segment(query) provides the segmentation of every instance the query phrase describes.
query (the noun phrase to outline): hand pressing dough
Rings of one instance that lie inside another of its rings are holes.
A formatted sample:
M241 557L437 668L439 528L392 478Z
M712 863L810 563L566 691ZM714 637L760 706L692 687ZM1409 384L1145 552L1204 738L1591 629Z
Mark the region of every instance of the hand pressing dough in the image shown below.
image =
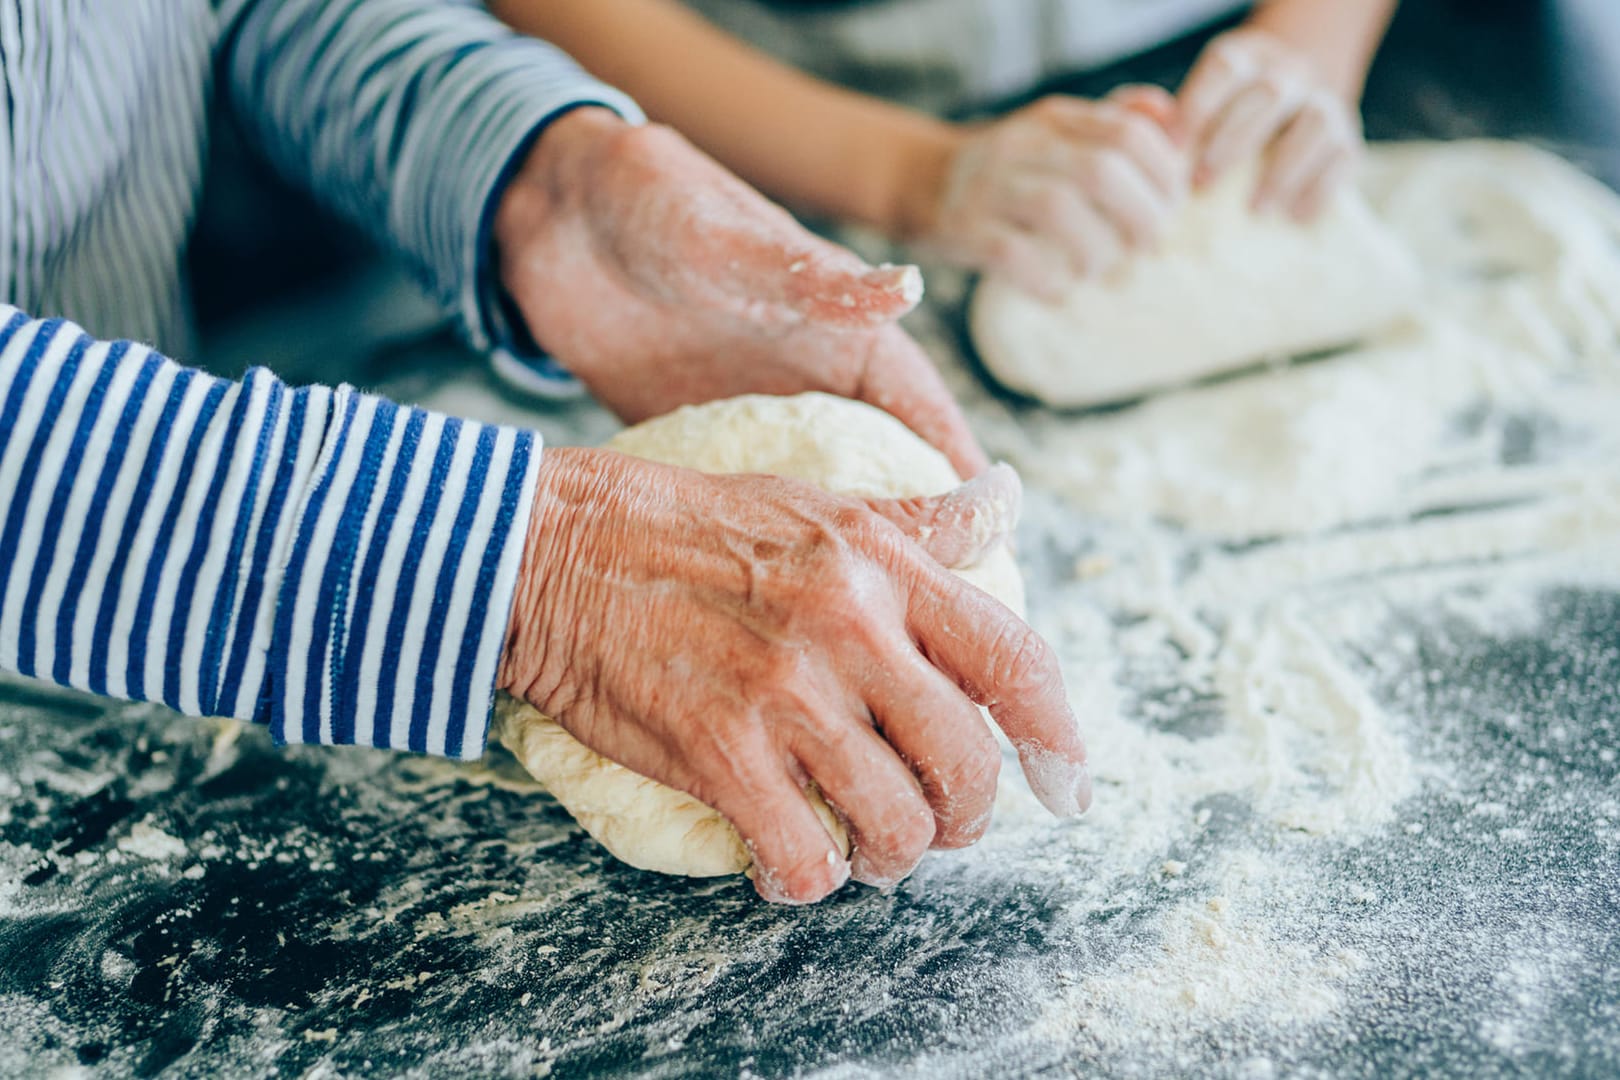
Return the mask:
M605 448L653 461L715 473L767 473L807 481L835 493L864 497L897 498L943 494L961 482L945 457L889 415L871 406L812 392L794 397L747 396L683 409L619 433ZM688 795L644 777L592 751L534 708L503 694L496 707L496 735L587 832L618 858L644 870L698 877L742 873L751 866L751 857L731 825L717 812ZM1011 551L1004 545L959 575L1023 614L1023 583ZM807 793L828 831L847 856L850 842L841 823L812 787Z
M1417 261L1356 192L1347 190L1314 222L1303 226L1280 214L1255 215L1248 210L1256 173L1238 169L1213 188L1190 199L1158 251L1134 255L1101 279L1076 282L1061 305L1047 305L992 275L982 282L973 300L970 325L977 350L990 374L1007 387L1057 407L1080 407L1119 401L1268 359L1298 355L1356 341L1408 311L1421 285Z

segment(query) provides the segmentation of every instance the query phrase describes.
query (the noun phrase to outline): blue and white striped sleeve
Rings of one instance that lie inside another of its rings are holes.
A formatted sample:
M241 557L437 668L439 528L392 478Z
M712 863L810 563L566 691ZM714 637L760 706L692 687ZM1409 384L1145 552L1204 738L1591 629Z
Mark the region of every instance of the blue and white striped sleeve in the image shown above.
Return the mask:
M109 696L158 701L188 714L231 716L267 724L279 742L372 745L468 759L481 755L535 489L540 447L535 433L451 419L343 388L291 388L259 368L237 383L202 374L129 342L100 342L65 320L36 320L0 304L0 668Z
M437 0L221 0L228 30L221 65L233 111L280 169L310 187L323 201L405 256L432 296L457 315L474 347L518 344L506 328L490 256L493 216L503 187L547 122L577 105L607 106L634 123L644 118L632 99L592 78L557 48L513 32L475 5Z

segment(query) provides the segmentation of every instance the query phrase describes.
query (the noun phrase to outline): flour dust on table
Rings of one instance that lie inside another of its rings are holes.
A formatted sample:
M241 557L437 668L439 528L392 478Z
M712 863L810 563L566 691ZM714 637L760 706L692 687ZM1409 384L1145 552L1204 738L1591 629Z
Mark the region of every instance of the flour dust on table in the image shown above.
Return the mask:
M169 1071L229 1075L952 1077L1620 1076L1620 348L1620 201L1564 164L1521 146L1465 144L1375 148L1362 183L1368 204L1421 264L1422 309L1359 348L1079 418L998 397L965 362L951 304L961 279L931 272L929 301L907 323L932 351L989 450L1019 467L1027 486L1017 545L1033 622L1057 650L1091 752L1095 803L1084 819L1053 821L1008 764L990 830L972 849L932 854L891 891L853 886L804 909L765 905L737 878L689 879L637 872L605 852L497 746L475 767L361 751L273 750L260 730L239 732L0 679L0 1076L85 1068L116 1078ZM608 421L580 404L535 414L550 445L599 443ZM457 408L498 413L509 405L457 384Z

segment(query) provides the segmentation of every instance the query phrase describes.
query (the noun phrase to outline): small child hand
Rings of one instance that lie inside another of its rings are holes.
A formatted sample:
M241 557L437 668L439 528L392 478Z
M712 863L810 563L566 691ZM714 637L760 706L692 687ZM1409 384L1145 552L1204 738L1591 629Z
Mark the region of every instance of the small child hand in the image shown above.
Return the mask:
M1167 133L1176 112L1173 100L1157 87L1128 87L1100 102L1053 95L968 135L955 155L940 194L931 228L920 238L962 263L1005 273L1030 293L1055 301L1071 279L1105 273L1127 251L1153 246L1186 191L1185 158Z
M1256 213L1279 207L1303 222L1317 216L1338 186L1347 179L1363 145L1358 117L1346 98L1320 77L1305 54L1266 31L1244 28L1220 36L1207 47L1177 95L1194 166L1193 179L1198 187L1211 183L1231 167L1259 154L1262 158L1261 175L1252 199Z

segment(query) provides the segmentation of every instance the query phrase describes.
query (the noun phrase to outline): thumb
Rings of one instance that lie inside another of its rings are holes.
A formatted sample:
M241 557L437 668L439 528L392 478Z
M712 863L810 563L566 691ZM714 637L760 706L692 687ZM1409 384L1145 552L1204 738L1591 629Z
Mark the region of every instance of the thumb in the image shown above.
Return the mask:
M781 292L786 303L806 319L832 328L867 329L895 321L914 309L924 294L922 272L915 266L884 265L873 268L849 251L819 242L817 247L803 251L788 262Z
M975 566L992 550L1008 540L1016 526L1021 508L1022 488L1018 473L1007 464L997 464L979 474L976 478L943 495L890 500L868 500L869 508L900 528L911 539L920 544L935 561L950 570Z

